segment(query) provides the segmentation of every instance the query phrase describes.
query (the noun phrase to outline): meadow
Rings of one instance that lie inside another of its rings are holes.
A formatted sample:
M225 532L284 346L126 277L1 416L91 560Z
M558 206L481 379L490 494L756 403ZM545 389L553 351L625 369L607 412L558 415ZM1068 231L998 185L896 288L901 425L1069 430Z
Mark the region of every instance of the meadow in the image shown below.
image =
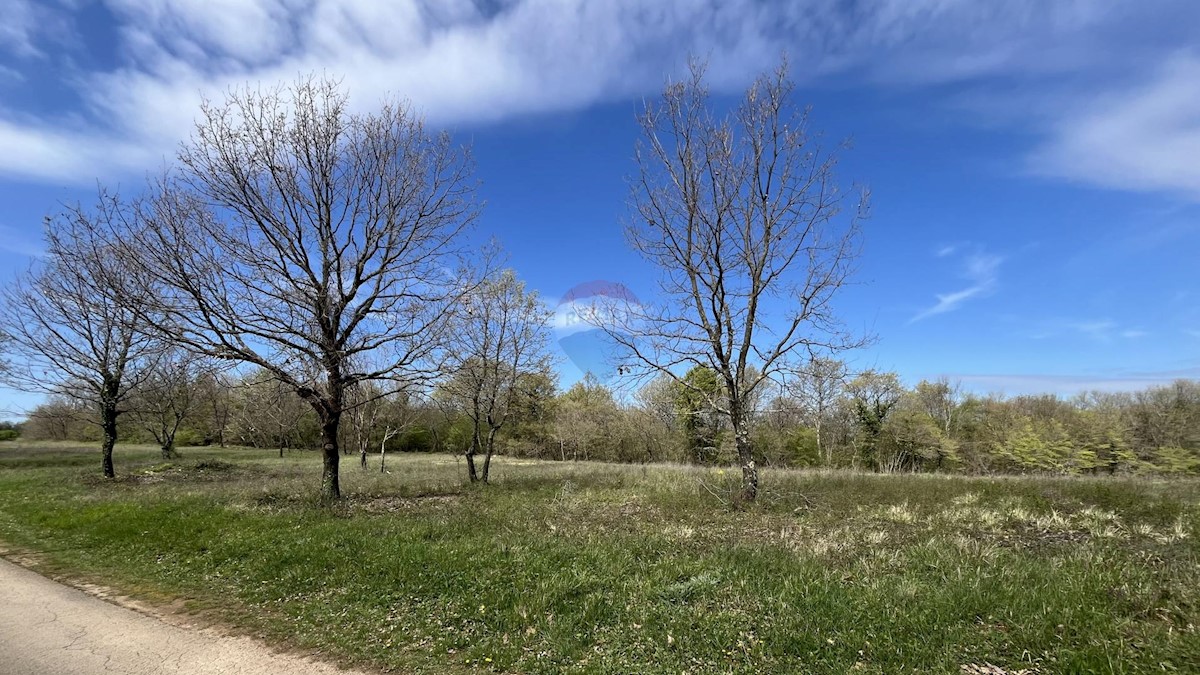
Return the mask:
M181 457L165 463L151 446L118 446L116 481L99 478L99 451L75 444L0 442L0 543L7 554L49 575L103 586L287 648L312 652L337 662L385 672L638 673L1123 673L1200 672L1200 482L1184 479L938 476L767 470L758 504L734 506L740 473L733 469L496 459L492 485L470 485L460 460L447 455L397 454L363 471L351 457L342 461L343 500L331 507L318 501L319 454L233 448L183 448Z

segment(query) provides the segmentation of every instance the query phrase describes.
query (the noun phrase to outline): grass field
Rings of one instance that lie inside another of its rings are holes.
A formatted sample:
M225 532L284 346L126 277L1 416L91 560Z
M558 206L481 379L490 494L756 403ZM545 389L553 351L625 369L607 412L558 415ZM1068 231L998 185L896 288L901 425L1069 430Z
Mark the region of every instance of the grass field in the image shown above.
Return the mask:
M690 468L496 460L494 484L482 489L465 484L465 469L448 455L389 457L389 475L343 461L343 503L329 509L316 502L320 458L313 452L279 458L264 450L185 448L183 458L164 464L152 448L118 447L118 481L100 481L98 450L68 446L0 443L0 541L14 552L37 552L42 570L92 581L156 603L183 598L189 611L285 646L315 650L342 663L400 672L801 673L1200 672L1200 482L1149 480L903 476L767 471L760 504L740 510L728 506L738 472Z

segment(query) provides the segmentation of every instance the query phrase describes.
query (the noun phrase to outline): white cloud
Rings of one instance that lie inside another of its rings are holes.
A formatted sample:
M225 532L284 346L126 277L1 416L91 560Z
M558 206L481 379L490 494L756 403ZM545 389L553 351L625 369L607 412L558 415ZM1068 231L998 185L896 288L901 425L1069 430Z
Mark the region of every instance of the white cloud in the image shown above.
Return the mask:
M188 133L201 95L217 98L230 86L293 80L298 73L317 71L344 77L355 106L371 106L387 91L410 99L439 126L482 123L530 113L575 109L601 101L651 93L693 53L708 58L714 85L723 90L737 89L788 50L799 81L869 82L884 86L987 82L998 76L1040 92L1041 117L1022 122L1048 134L1034 161L1043 174L1138 189L1191 188L1197 170L1162 149L1192 147L1184 113L1170 113L1171 103L1192 104L1183 87L1192 68L1186 58L1159 74L1162 81L1134 91L1140 104L1120 98L1145 70L1128 64L1158 64L1167 46L1195 43L1200 8L1189 0L1165 0L1151 13L1140 0L867 0L861 4L834 0L393 0L103 0L117 19L119 66L104 71L67 66L61 84L73 89L84 106L69 117L30 119L0 103L0 142L25 151L0 154L0 172L38 178L84 182L154 169ZM51 41L77 3L35 4L29 0L2 0L6 20L0 26L0 44L22 55L58 53L41 43ZM1101 77L1100 84L1113 87L1107 109L1065 106L1059 79ZM1125 79L1103 79L1111 68L1122 69ZM1156 131L1140 130L1140 122L1162 122ZM1112 148L1103 147L1104 134L1115 129Z
M1105 319L1106 320L1084 321L1066 321L1063 325L1067 328L1097 340L1108 341L1111 337L1112 333L1117 325L1114 321Z
M202 57L208 51L249 64L262 63L282 52L287 45L294 44L296 37L289 24L289 14L303 9L303 3L278 0L109 0L110 9L127 19L131 27L150 41L183 41L205 50L195 54Z
M932 306L918 313L908 322L913 323L929 317L949 312L958 309L968 300L984 296L993 292L998 282L998 268L1003 261L1002 257L981 252L966 254L963 261L963 277L969 281L969 285L961 290L948 293L935 295L937 302ZM953 251L944 253L940 251L936 254L940 257L951 255Z
M150 163L152 145L142 145L136 141L94 136L86 130L66 128L39 128L32 133L29 126L0 119L0 147L4 148L4 153L0 154L0 170L47 181L65 178L86 183L89 176L94 180L98 171L116 171L128 173L152 170L162 162Z
M1132 86L1115 86L1096 96L1084 97L1074 103L1062 102L1062 112L1052 124L1050 139L1033 153L1030 160L1034 172L1084 182L1104 187L1131 190L1166 191L1200 199L1200 116L1200 59L1195 54L1183 53L1172 58L1155 72L1149 81Z
M1117 322L1109 318L1099 319L1069 319L1059 318L1040 322L1040 327L1029 336L1035 339L1045 339L1059 337L1064 335L1081 336L1097 342L1109 343L1119 338L1128 340L1137 339L1149 336L1151 332L1138 328L1124 328Z
M119 34L128 62L114 70L80 75L78 92L88 124L62 119L27 120L0 108L0 130L4 141L24 150L0 155L0 171L39 178L66 178L84 182L167 155L188 132L202 96L218 98L231 86L294 80L298 73L318 71L344 78L354 106L371 106L388 91L410 99L438 125L485 122L522 114L576 108L611 97L653 90L689 51L709 56L716 81L738 81L773 62L791 39L792 25L777 25L778 17L756 9L752 0L722 3L707 0L613 0L606 2L531 0L504 3L487 16L472 1L379 3L366 0L223 0L215 5L201 0L110 0L110 5L122 22Z

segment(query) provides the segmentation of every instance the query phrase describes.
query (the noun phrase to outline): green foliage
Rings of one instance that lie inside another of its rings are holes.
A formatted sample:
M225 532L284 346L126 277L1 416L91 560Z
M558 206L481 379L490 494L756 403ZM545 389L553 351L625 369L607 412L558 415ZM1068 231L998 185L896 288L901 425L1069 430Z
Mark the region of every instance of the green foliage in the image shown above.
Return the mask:
M851 468L916 472L1100 474L1200 474L1200 383L1182 381L1133 393L1089 393L1066 399L1051 395L1006 397L962 395L946 381L922 382L907 390L895 374L870 370L833 389L835 398L814 403L814 395L766 386L751 406L751 440L755 455L765 466ZM636 463L666 461L714 466L735 464L735 454L726 416L717 410L723 401L721 381L713 370L696 366L684 376L686 386L664 376L631 400L621 399L591 374L559 395L550 372L527 373L520 378L509 418L497 438L497 451L508 456L547 459L585 459ZM222 427L228 441L263 448L308 448L318 446L319 430L311 406L260 370L223 380L203 379L197 383L206 401L183 423L175 444L183 446L214 444ZM389 441L390 452L463 452L472 438L459 411L439 405L390 399L384 412L363 423L363 435L350 439L359 430L349 414L343 421L344 447L353 452L364 438L370 453L377 453L386 427L405 429ZM21 439L100 443L95 411L66 397L54 397L35 410L20 432ZM119 426L122 443L151 443L154 439L132 423ZM216 404L228 406L228 415L216 417ZM12 438L12 429L0 428L0 438ZM816 453L818 426L821 452Z
M904 407L887 417L880 430L877 451L881 466L890 471L932 469L938 470L952 467L957 461L957 444L925 411L912 407Z
M719 461L722 443L723 417L716 409L715 402L721 399L722 388L715 370L701 366L694 366L685 376L682 381L675 383L675 400L678 417L681 421L687 450L690 460L700 464L714 464Z
M556 413L553 433L558 445L558 456L562 459L595 459L619 461L624 434L621 411L611 391L589 372L586 376L561 395L555 405Z
M860 453L868 466L878 469L886 468L887 459L881 456L884 426L888 416L899 402L904 393L904 389L895 373L869 370L860 374L847 384L846 390L853 407L861 435Z
M1038 421L1026 418L1020 422L1019 426L1010 432L995 452L998 456L1008 463L1010 470L1017 472L1065 472L1073 465L1072 458L1075 453L1072 443L1063 426L1058 420Z
M1153 468L1160 472L1170 474L1200 474L1200 453L1195 449L1188 449L1173 447L1165 447L1157 449L1153 458Z
M821 465L821 457L818 450L816 432L812 429L802 426L780 431L758 428L752 435L752 443L759 461L766 466L781 467L815 467Z
M202 432L196 430L191 428L183 428L178 431L175 436L175 447L198 446L204 445L206 440Z
M427 427L410 428L388 441L389 451L412 452L435 452L433 435Z

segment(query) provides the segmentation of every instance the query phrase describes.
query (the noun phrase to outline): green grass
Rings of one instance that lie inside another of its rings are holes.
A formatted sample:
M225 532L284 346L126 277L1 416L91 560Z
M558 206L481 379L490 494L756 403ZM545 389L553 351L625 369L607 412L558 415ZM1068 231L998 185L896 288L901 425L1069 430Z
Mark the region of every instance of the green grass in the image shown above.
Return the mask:
M318 651L343 663L403 672L804 673L958 673L963 665L982 664L1047 673L1200 671L1200 483L1187 481L899 476L779 471L765 473L761 503L739 511L728 506L739 472L680 468L496 460L494 485L481 489L465 484L464 467L448 456L389 457L390 475L343 462L344 504L324 508L316 499L320 459L308 452L281 459L266 451L185 448L183 458L164 464L153 448L119 447L117 482L98 480L98 450L60 446L26 446L0 443L0 540L17 550L40 551L45 570L91 580L152 601L186 598L189 609L284 645Z

